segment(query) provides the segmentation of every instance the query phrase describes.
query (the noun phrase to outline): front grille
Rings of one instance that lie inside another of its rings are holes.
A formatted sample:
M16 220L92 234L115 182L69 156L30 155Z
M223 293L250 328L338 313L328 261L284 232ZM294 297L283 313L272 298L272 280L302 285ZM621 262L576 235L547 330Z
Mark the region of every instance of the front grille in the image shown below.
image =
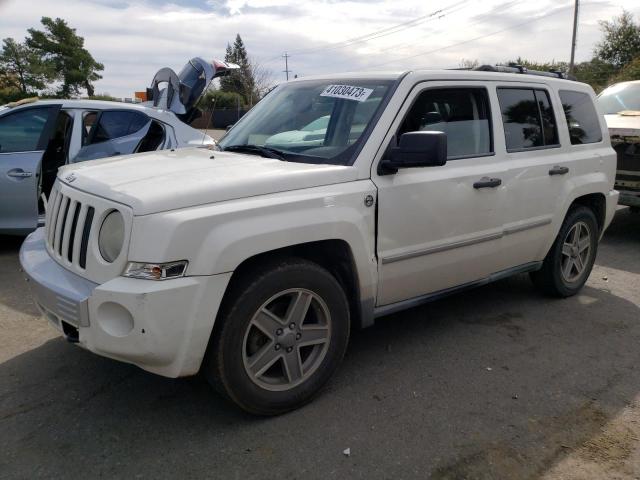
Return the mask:
M624 142L613 146L617 154L617 171L636 171L640 172L640 143L630 143Z
M62 260L81 269L86 269L87 248L89 243L95 210L93 206L81 202L62 193L59 188L53 188L49 199L46 220L46 237L49 250L58 260Z

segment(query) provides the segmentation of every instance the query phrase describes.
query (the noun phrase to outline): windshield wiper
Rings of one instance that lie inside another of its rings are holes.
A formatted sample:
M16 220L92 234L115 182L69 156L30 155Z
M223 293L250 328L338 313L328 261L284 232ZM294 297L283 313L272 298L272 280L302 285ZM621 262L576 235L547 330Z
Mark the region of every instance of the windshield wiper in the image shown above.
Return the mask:
M248 144L250 145L233 145L225 147L223 151L253 153L261 155L268 158L272 158L281 160L285 160L284 156L282 151L269 147L254 145Z

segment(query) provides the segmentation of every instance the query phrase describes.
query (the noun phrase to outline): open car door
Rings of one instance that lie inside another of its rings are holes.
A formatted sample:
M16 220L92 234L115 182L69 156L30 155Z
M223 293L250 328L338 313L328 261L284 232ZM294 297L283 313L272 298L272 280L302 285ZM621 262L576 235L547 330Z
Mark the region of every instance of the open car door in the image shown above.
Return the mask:
M25 234L35 229L38 224L38 203L41 162L60 110L60 105L35 106L17 109L0 116L0 233L11 234Z

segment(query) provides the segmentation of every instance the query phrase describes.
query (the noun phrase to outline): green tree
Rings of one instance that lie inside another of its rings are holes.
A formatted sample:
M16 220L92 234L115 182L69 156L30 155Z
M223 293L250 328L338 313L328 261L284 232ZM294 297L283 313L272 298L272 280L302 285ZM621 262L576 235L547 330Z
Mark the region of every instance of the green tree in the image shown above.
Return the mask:
M225 61L239 65L239 70L233 72L229 75L221 78L221 91L234 92L241 95L245 104L251 105L258 100L259 95L256 89L256 81L254 75L254 68L250 61L243 41L238 33L232 47L229 43L226 50Z
M104 70L104 66L95 60L89 52L84 47L84 38L77 35L76 30L68 26L67 22L60 18L52 19L48 17L42 17L41 22L44 27L43 31L32 28L28 30L29 35L26 41L27 46L40 55L44 64L57 73L56 78L62 82L57 94L63 97L79 94L81 89L86 89L88 96L94 96L94 88L92 83L102 78L98 72Z
M599 59L614 66L617 70L623 67L640 54L640 24L636 24L632 14L624 10L621 15L611 21L601 21L600 26L604 36L601 42L597 44L595 51L595 56Z
M640 55L628 63L615 75L609 79L609 83L616 83L626 81L636 80L640 80Z
M16 42L13 38L4 38L0 55L0 73L4 79L3 83L6 89L12 85L17 88L23 96L27 96L45 88L47 80L53 78L53 72L45 67L38 54L24 44Z
M578 81L587 83L593 87L596 92L600 91L608 85L610 77L617 71L613 65L598 58L593 58L592 60L579 63L574 66L574 74Z

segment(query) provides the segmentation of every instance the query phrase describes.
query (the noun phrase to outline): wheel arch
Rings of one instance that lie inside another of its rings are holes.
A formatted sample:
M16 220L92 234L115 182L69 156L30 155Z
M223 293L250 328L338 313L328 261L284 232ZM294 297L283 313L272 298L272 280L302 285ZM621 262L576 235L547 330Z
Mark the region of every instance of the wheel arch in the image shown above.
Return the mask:
M254 254L241 262L234 271L224 296L222 306L234 294L236 285L252 271L269 263L276 263L282 260L295 258L310 261L324 268L334 276L344 290L349 304L351 324L352 328L361 328L369 325L367 319L372 316L368 311L373 309L372 301L362 298L362 294L357 263L350 245L344 239L326 239L322 240L301 243ZM224 311L223 307L218 311Z

